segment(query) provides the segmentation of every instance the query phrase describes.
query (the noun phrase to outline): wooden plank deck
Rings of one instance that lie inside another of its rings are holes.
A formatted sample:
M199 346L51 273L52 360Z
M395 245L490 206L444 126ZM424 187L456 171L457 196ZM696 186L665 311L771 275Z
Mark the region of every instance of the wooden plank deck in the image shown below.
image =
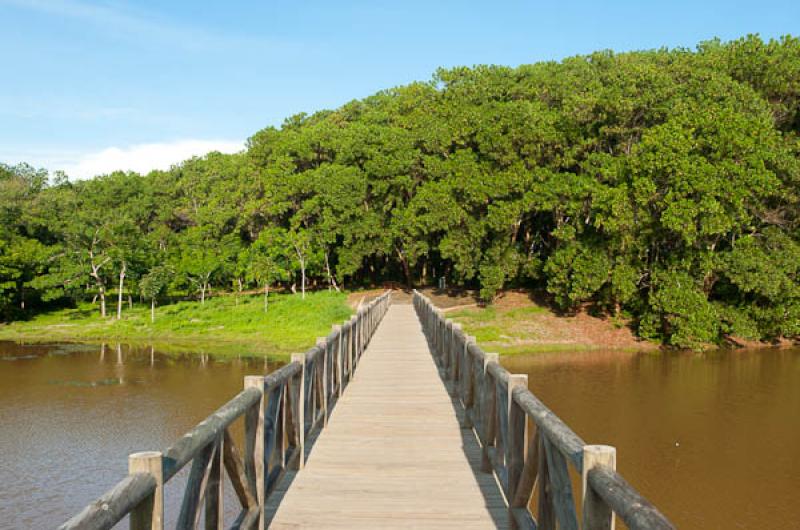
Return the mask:
M508 528L507 508L493 475L480 472L480 449L473 432L459 427L461 410L447 393L412 305L394 305L390 307L360 362L354 379L336 405L327 427L315 442L305 468L288 476L268 502L267 513L275 513L269 528L278 529L311 528Z

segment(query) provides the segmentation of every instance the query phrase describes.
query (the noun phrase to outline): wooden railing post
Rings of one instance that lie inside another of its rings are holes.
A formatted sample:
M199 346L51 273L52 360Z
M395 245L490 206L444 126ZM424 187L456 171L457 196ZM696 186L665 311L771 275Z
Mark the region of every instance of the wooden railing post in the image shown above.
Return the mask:
M291 362L297 362L301 365L301 369L297 377L298 381L294 391L296 395L291 398L296 404L296 409L292 411L296 421L295 436L295 450L298 451L298 455L293 466L294 469L299 470L304 469L305 457L305 377L306 366L304 353L294 353L291 357Z
M337 396L340 398L343 392L343 356L342 347L343 341L342 325L334 325L333 328L336 334L336 341L334 357L335 371L335 375L337 383Z
M259 515L259 529L264 530L266 524L264 511L266 498L265 485L265 478L266 464L264 447L265 439L264 422L266 407L266 398L264 386L264 376L245 376L244 381L244 388L257 388L262 395L258 403L245 413L245 472L252 491L255 491Z
M354 314L349 321L348 348L349 374L349 378L348 382L352 381L357 363L357 355L356 324L357 320Z
M452 384L452 364L453 322L446 318L443 323L442 364L445 381L445 385L450 396L454 396L454 392Z
M455 396L459 396L460 385L461 355L463 348L458 349L458 343L457 338L462 325L451 321L451 336L450 355L451 359L450 372L450 378L452 382L453 394Z
M130 512L130 530L163 530L164 497L163 492L163 457L161 452L151 451L134 453L129 455L129 474L146 473L150 474L156 481L156 488L151 496Z
M585 445L583 449L583 466L582 473L583 495L583 530L614 530L614 516L612 511L587 482L588 473L592 468L600 466L616 470L616 450L613 446L601 445Z
M439 340L439 347L438 351L440 363L444 366L445 360L445 355L446 327L446 323L443 312L439 309L435 309L437 325L439 332L440 337Z
M473 417L474 409L474 363L469 352L469 346L476 343L475 337L467 334L465 337L463 359L463 372L462 376L464 380L462 391L462 400L465 410L465 415L464 428L472 428L474 425Z
M321 372L322 370L321 395L322 401L321 405L323 417L323 426L327 426L328 414L328 374L329 370L328 363L328 345L326 337L319 337L317 340L317 346L321 347L322 363ZM316 419L312 418L312 422Z
M351 320L344 320L342 327L342 359L344 376L343 381L349 384L352 376L351 351Z
M489 447L494 446L496 432L497 418L496 395L496 383L488 372L488 365L492 362L499 362L499 355L496 353L486 353L484 358L482 400L481 406L482 412L483 435L481 440L482 446L481 471L488 473L493 472L493 467L489 453Z
M505 455L508 477L509 518L512 529L519 528L513 513L513 500L516 496L517 488L523 469L525 458L525 450L527 446L527 434L526 415L519 405L513 401L513 390L517 387L528 388L528 376L523 374L511 374L508 379L507 390L507 412L508 416Z
M357 328L358 332L357 336L358 342L358 350L359 362L363 354L364 342L364 329L365 313L365 309L363 306L359 311L357 315Z
M205 524L204 528L207 530L222 530L224 527L224 509L223 505L224 499L224 477L223 473L224 463L224 431L219 433L215 442L216 447L210 467L205 495Z

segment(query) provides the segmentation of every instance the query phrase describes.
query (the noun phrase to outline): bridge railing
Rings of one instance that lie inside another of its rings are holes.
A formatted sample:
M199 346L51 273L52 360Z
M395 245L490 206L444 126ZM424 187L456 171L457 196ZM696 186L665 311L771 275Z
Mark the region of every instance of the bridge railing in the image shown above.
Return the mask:
M558 528L596 530L614 528L614 512L632 530L664 530L674 528L670 521L616 472L616 449L610 446L588 445L528 390L527 375L511 374L500 365L497 354L483 352L472 337L465 334L460 325L450 320L423 295L415 290L413 303L451 393L464 407L465 428L474 428L482 447L481 471L496 474L509 505L509 517L513 528L547 530ZM570 466L582 477L581 508L579 512L569 473ZM536 490L537 506L531 512L530 503Z
M317 344L305 353L293 355L290 363L267 375L245 377L244 390L192 429L164 452L151 451L131 454L129 458L129 475L61 526L61 530L91 530L110 529L128 514L132 530L161 530L164 526L164 485L182 469L191 463L177 524L178 529L196 528L202 518L206 529L223 529L223 473L226 472L241 505L241 510L232 528L264 528L267 523L266 503L287 470L303 468L306 456L306 441L326 425L331 408L352 378L361 356L390 304L390 292L386 292L362 308L341 326L336 325L328 336L317 340ZM239 417L244 417L244 452L237 447L228 428Z

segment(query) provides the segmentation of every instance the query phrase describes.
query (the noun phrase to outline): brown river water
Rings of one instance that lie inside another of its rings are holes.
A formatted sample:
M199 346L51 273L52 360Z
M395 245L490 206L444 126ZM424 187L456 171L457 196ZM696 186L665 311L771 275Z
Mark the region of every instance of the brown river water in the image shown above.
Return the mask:
M544 354L508 357L501 362L510 372L528 374L530 390L567 423L586 443L614 445L617 449L617 469L636 488L664 512L679 529L800 529L800 349L696 353L637 354L614 352L584 352L572 354Z
M259 359L215 358L204 355L162 355L147 348L63 344L22 346L0 341L0 529L40 529L55 528L127 475L127 457L129 453L146 450L164 450L200 421L242 390L244 375L263 374L277 367ZM175 527L188 466L165 487L166 522ZM228 521L236 517L238 504L230 484L226 484L225 510Z
M635 354L612 352L519 356L504 359L503 363L513 373L528 373L530 388L588 443L605 443L618 447L618 468L627 480L662 509L682 529L749 528L800 528L800 349L708 354ZM216 359L198 355L164 355L144 349L73 345L19 345L0 342L0 528L54 528L125 476L129 452L163 449L241 390L244 375L265 373L276 367L262 360ZM167 521L174 521L182 493L179 475L166 486ZM226 497L226 512L233 517L235 499Z

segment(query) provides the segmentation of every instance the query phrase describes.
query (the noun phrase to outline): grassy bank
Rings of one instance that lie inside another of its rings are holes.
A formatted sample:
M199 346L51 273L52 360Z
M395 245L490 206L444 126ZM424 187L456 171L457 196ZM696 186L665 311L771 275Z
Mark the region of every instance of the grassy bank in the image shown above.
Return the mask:
M307 294L305 301L298 295L271 295L268 312L263 311L263 297L258 295L238 297L226 296L209 299L203 304L196 302L183 302L157 307L156 322L150 323L150 306L136 305L131 309L124 308L122 319L117 321L114 315L101 320L96 306L89 304L39 315L31 320L0 325L0 340L39 342L45 341L120 342L151 344L161 351L193 351L221 355L266 355L283 356L294 351L303 351L314 344L316 337L329 334L332 323L340 323L351 315L352 310L347 303L347 295L343 293L316 292Z
M484 350L505 355L550 352L581 351L607 349L631 351L656 349L658 345L637 339L628 328L605 319L591 316L585 313L573 315L557 315L548 307L540 305L533 301L529 293L519 292L505 292L492 306L445 309L447 317L461 324L466 333L473 335Z

